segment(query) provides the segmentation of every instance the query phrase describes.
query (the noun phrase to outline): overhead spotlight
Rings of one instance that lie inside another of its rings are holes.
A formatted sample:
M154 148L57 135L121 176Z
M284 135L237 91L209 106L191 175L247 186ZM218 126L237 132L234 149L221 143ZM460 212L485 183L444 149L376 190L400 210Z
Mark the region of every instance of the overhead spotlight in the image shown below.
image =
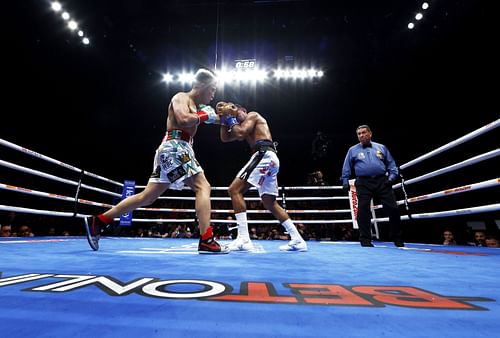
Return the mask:
M286 76L286 71L284 70L278 69L274 71L274 76L278 79Z
M61 4L58 2L56 1L51 3L51 8L55 11L57 12L61 10L62 8Z
M182 73L178 75L178 80L183 83L192 83L194 81L195 77L196 76L192 73Z
M82 30L79 30L78 24L75 20L71 18L71 16L68 11L65 10L60 14L63 20L67 22L67 27L72 31L76 31L79 38L81 38L81 42L86 45L90 44L90 40L87 38ZM61 12L62 10L62 6L60 2L58 1L52 1L50 3L51 5L51 9L55 12Z
M324 72L320 70L312 69L290 69L286 70L280 69L275 69L277 70L272 71L272 73L276 79L311 79L317 77L322 77L324 74Z
M173 75L169 73L167 73L163 75L163 81L167 83L172 82L173 80Z
M236 84L236 85L248 83L251 83L255 84L264 82L269 80L273 77L279 80L303 80L307 79L320 78L324 76L324 72L320 70L310 69L290 69L286 70L282 69L270 70L256 69L238 70L222 69L216 73L219 83L231 85ZM173 74L170 72L163 74L163 81L167 83L173 82L183 84L191 84L194 80L194 74L187 72L177 73Z
M422 13L417 13L415 17L416 20L418 21L422 19L423 17Z
M430 5L426 2L425 1L422 5L422 9L426 10L429 6Z
M78 28L78 24L73 20L72 20L68 22L68 27L72 30L74 30Z
M220 81L222 83L230 82L234 80L235 76L235 74L231 71L221 70L223 71L218 72L217 75L218 81Z
M410 22L408 25L408 29L410 29L410 30L414 28L415 27L414 23Z

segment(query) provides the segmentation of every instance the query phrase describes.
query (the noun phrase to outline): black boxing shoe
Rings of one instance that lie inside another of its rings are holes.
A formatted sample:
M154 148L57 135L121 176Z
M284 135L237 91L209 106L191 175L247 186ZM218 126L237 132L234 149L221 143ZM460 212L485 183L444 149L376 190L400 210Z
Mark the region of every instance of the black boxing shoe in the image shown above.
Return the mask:
M96 251L99 249L99 244L101 229L107 225L96 216L89 216L84 218L88 243L93 250Z
M394 240L394 245L397 247L403 247L405 246L403 240L396 240L395 242Z
M374 247L374 246L370 240L361 240L360 243L362 247Z

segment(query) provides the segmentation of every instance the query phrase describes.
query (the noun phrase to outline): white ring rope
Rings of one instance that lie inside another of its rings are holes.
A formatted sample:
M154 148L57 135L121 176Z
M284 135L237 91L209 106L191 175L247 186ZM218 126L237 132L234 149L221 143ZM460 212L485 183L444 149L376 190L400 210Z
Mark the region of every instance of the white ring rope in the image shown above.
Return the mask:
M0 210L5 211L12 211L22 213L34 214L43 215L53 216L70 217L76 217L81 218L89 216L90 215L78 214L74 215L74 213L70 212L62 212L46 210L42 210L29 208L10 206L4 205L0 205Z
M352 219L346 219L344 220L294 220L294 223L311 224L333 224L352 223ZM195 219L165 219L159 218L161 219L138 219L134 218L133 221L136 222L153 222L157 223L168 222L195 222ZM250 224L279 224L279 220L273 219L275 220L248 220L247 223ZM236 220L228 220L212 219L210 223L236 223ZM118 218L114 218L115 221L119 220Z
M434 171L412 179L405 180L405 185L408 185L414 183L433 177L452 171L486 160L493 158L500 155L500 148L491 151L471 158L444 168L439 169ZM398 183L393 186L394 189L401 187L402 183Z
M428 194L422 195L415 197L408 198L408 202L411 203L452 195L461 193L471 191L487 188L490 188L494 186L500 185L500 178L496 178L481 182L463 186L444 190ZM373 209L378 209L382 208L382 205L374 205ZM403 205L405 201L400 200L396 202L399 205Z
M75 198L58 194L49 193L30 189L6 184L0 183L0 189L9 190L37 196L67 201L71 202L75 202ZM104 203L100 203L87 200L83 199L78 199L78 202L84 204L101 207L110 208L114 205Z
M17 145L0 138L0 144L23 153L33 156L46 161L66 168L78 172L82 172L82 170L78 168L52 158L41 154L31 150ZM87 171L83 171L83 174L90 176L97 179L117 185L123 188L123 184L109 179L92 173Z
M448 150L456 146L472 139L480 135L490 131L500 126L500 119L499 119L482 127L462 137L440 147L411 161L408 162L400 166L401 170L407 168L417 163L434 156L446 150Z
M480 189L492 187L496 185L500 185L500 178L495 178L497 179L493 179L481 182L463 186L450 189L425 195L422 195L408 199L409 202L415 202L445 196L449 196L455 194L462 193L468 191L472 191Z
M336 189L341 190L342 188L342 186L292 186L288 187L283 187L284 190L325 190Z
M78 186L78 182L67 179L62 178L36 170L28 168L15 164L6 161L0 160L0 165L7 167L11 169L16 170L52 180L58 181L64 183L71 185ZM81 187L84 188L117 197L121 197L121 195L116 193L111 192L98 188L84 184L81 184Z
M474 207L459 209L443 211L417 214L412 214L412 219L421 219L436 218L454 216L480 213L497 211L500 210L500 203L495 204L486 205ZM387 216L383 218L376 218L371 221L373 222L386 222L390 220ZM401 220L409 220L409 216L405 215L401 216Z
M287 209L286 212L289 213L349 213L352 211L349 209L333 209L311 210L303 210ZM143 211L168 212L185 212L190 213L197 211L194 209L190 209L168 208L138 208L134 210ZM230 209L212 209L211 212L214 213L234 213L234 210ZM261 210L258 209L254 210L247 210L247 213L264 214L270 214L271 212L267 210Z
M346 196L334 196L330 197L286 197L286 201L298 201L319 200L346 200L349 198ZM186 197L166 196L162 196L158 199L179 200L195 200L195 197ZM230 197L211 197L211 200L218 201L231 201ZM259 201L262 199L259 197L246 197L243 199L250 201ZM277 197L276 200L281 202L282 198L281 197Z
M290 187L283 187L279 189L290 190L322 190L337 189L341 190L343 186L294 186ZM211 190L216 191L226 191L228 187L211 187ZM147 186L145 185L136 185L137 190L138 189L143 189ZM255 191L258 189L254 187L250 187L249 190L251 191ZM182 190L190 190L190 188L184 186Z

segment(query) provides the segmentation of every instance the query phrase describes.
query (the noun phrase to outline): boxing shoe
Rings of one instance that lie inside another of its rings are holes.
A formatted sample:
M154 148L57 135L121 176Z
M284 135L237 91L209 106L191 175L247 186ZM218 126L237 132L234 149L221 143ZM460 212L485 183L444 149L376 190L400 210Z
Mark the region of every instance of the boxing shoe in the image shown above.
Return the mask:
M360 240L360 245L363 247L374 247L374 246L370 240Z
M394 243L396 247L404 247L405 245L404 246L404 241L402 240L395 240Z
M89 216L84 218L86 230L87 239L90 246L96 252L99 248L99 243L101 231L102 228L106 227L106 224L100 220L97 216Z
M198 254L226 254L230 252L228 247L220 244L214 239L212 231L212 227L209 227L206 233L200 237L198 249Z
M253 243L252 243L250 239L247 239L237 238L227 245L230 251L250 251L254 249Z
M301 239L290 240L286 245L279 246L281 247L278 248L282 251L306 251L308 250L307 245L305 241Z

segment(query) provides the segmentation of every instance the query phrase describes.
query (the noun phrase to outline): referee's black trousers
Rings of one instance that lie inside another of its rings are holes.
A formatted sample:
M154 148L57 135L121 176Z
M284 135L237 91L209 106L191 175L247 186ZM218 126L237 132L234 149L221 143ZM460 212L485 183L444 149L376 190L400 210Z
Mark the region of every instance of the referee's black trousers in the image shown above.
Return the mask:
M400 216L394 193L391 185L385 175L381 176L375 177L357 177L355 182L356 192L358 200L358 211L357 220L360 232L360 241L371 241L371 215L370 202L373 197L378 197L386 214L388 215L390 224L390 232L391 240L394 241L402 240L402 234Z

